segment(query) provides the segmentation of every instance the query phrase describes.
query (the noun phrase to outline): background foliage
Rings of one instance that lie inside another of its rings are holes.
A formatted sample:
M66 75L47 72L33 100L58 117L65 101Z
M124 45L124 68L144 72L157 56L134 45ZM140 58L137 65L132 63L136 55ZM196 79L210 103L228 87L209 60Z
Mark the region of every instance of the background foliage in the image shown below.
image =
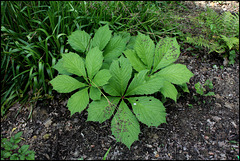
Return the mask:
M239 53L239 49L234 46L230 49L232 44L228 42L220 35L227 36L226 33L233 33L232 37L238 38L239 34L239 18L234 18L238 23L236 28L228 22L219 22L220 25L225 25L223 32L222 27L214 26L212 22L218 15L209 9L205 15L204 12L195 19L181 14L180 9L189 10L181 2L173 1L140 1L136 2L132 1L35 1L1 1L1 77L1 115L3 116L8 109L16 102L20 102L20 104L27 102L33 103L40 99L52 97L52 88L48 82L58 73L53 67L62 56L62 54L73 50L67 42L67 36L77 29L85 31L91 35L101 26L108 24L111 30L116 33L125 31L133 35L137 35L137 31L149 35L156 43L162 38L168 36L172 37L176 36L181 43L187 43L187 37L192 38L196 36L200 37L202 35L204 40L217 42L224 46L226 57L230 55L233 60ZM200 24L204 25L203 30L199 35L193 35L183 32L186 29L196 29ZM185 25L186 18L191 19L191 25ZM197 46L201 46L201 44L192 43ZM207 46L202 47L207 48Z

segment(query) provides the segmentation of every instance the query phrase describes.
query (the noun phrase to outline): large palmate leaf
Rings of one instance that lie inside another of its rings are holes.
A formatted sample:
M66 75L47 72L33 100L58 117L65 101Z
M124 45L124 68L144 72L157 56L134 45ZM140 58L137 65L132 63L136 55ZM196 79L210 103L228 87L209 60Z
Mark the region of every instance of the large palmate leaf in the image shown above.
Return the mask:
M90 43L90 35L88 34L84 31L82 31L78 30L74 32L68 37L68 41L70 45L71 45L74 50L81 52L85 52L87 48Z
M127 41L121 37L123 36L117 35L119 36L115 36L112 38L111 39L104 50L104 54L103 52L104 57L104 61L107 62L112 62L112 60L116 59L121 55L123 50L125 49Z
M105 69L103 69L99 71L95 76L92 81L93 82L93 86L102 86L108 83L109 79L111 78L111 74L110 74L109 70Z
M119 106L117 113L114 116L111 122L111 129L112 133L116 138L117 142L121 142L124 143L130 150L130 147L135 140L138 140L138 136L140 132L140 128L139 123L135 116L132 113L124 101L122 101Z
M87 54L86 59L86 67L89 79L92 79L94 75L98 72L102 65L103 61L103 57L102 52L98 49L100 48L96 47L91 49L90 50Z
M67 75L58 75L58 76L51 80L50 82L52 85L54 90L58 91L60 93L68 93L73 91L79 88L87 86L87 84L82 83L75 79Z
M87 121L97 121L101 123L105 121L110 118L113 114L118 103L120 99L121 98L115 97L108 97L109 100L108 101L105 97L101 97L101 99L97 101L93 101L89 104L88 113L88 117Z
M112 76L110 79L108 84L104 86L103 87L105 92L106 92L112 96L123 96L124 93L128 84L130 77L131 79L132 69L131 65L128 60L128 59L121 56L118 60L114 60L111 65L109 70Z
M189 82L189 80L193 75L193 74L185 65L179 64L175 64L171 65L161 70L157 73L155 74L158 78L159 76L170 82L175 84L182 85L184 83Z
M153 71L157 71L157 70L167 66L174 62L178 59L180 52L180 46L179 46L177 41L176 38L167 38L169 37L162 39L157 43L155 51L154 64Z
M153 97L130 97L132 98L128 98L128 99L132 106L134 112L139 121L140 121L148 126L158 126L162 123L166 123L166 115L165 108L162 103L162 102L157 99Z
M72 73L79 76L83 76L86 77L85 65L84 61L78 54L70 52L71 53L63 54L62 59L63 57L63 65L64 69L68 70L67 71L67 72Z
M68 101L67 106L69 109L71 113L71 117L74 113L78 112L81 113L87 106L89 102L88 88L84 88L86 89L83 89L77 92L70 97Z
M137 54L145 65L147 65L148 69L150 70L153 64L153 59L155 47L154 43L150 37L140 33L139 31L138 34L136 38L134 46L134 50L135 50Z
M160 89L160 92L166 97L168 97L172 99L176 102L177 100L177 96L178 92L174 85L167 81L164 81L163 87Z
M128 49L124 51L125 56L126 56L135 70L139 72L142 70L147 69L147 66L145 65L144 64L137 55L135 51L136 50Z
M92 47L94 47L98 46L100 50L103 50L107 44L110 40L112 35L111 36L112 31L110 30L109 29L108 25L106 25L104 26L99 28L96 32L93 38L92 45Z
M133 78L133 79L129 86L125 95L126 96L135 95L152 94L160 90L160 89L163 85L164 79L160 77L150 77L150 79L146 81L145 78L146 74L148 71L149 70L144 70L140 72Z

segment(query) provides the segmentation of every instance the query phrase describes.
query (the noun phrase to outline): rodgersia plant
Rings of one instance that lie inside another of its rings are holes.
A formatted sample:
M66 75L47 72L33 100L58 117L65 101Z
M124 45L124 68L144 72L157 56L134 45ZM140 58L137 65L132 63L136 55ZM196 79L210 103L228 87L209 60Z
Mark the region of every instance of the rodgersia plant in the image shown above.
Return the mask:
M77 53L72 52L64 54L55 67L59 72L59 75L50 81L54 89L61 93L68 93L77 90L69 99L67 105L72 115L77 112L81 113L86 107L88 112L88 117L87 121L97 121L101 123L111 118L111 130L117 141L124 143L129 149L134 141L138 140L138 136L140 132L140 128L139 121L149 126L158 126L162 123L166 123L166 114L164 104L158 99L153 97L153 94L159 91L166 97L171 98L176 101L177 91L174 84L181 85L186 84L193 75L184 64L173 64L177 59L180 53L179 46L175 38L167 38L160 40L156 46L149 36L146 36L140 33L135 37L130 37L128 33L120 34L116 34L112 35L107 25L98 29L92 39L85 31L75 31L69 37L68 43L78 52L83 54L83 58Z

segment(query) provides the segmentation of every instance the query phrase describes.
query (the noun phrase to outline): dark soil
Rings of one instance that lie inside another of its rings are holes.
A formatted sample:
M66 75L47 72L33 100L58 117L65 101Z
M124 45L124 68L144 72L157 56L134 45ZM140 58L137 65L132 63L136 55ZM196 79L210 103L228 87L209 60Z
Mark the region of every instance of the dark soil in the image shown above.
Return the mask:
M191 51L186 50L189 46L186 44L183 49L177 63L185 64L194 74L188 85L190 93L181 93L181 95L176 103L170 100L164 103L167 110L167 124L162 124L156 128L149 128L141 123L141 132L139 135L139 141L135 141L132 145L130 151L123 143L117 143L111 132L110 125L110 120L100 124L96 122L86 122L87 118L87 112L85 109L81 114L77 113L70 117L70 112L66 106L69 95L56 95L53 100L45 100L39 101L34 104L22 107L16 118L15 117L20 107L18 104L12 107L4 119L1 120L1 133L2 137L9 137L18 132L23 130L23 140L19 143L30 145L30 149L36 152L36 159L41 160L75 160L79 159L92 160L101 160L109 148L112 147L106 159L123 160L158 160L162 159L169 160L186 160L190 159L197 160L237 160L239 156L239 65L238 56L237 61L234 65L230 65L220 68L223 64L223 60L215 54L208 55L203 51L195 49ZM204 84L207 79L212 80L214 88L212 89L207 88L207 92L214 92L216 96L202 96L196 93L194 84L198 82ZM32 117L27 119L32 108L33 108ZM15 127L17 129L12 132Z

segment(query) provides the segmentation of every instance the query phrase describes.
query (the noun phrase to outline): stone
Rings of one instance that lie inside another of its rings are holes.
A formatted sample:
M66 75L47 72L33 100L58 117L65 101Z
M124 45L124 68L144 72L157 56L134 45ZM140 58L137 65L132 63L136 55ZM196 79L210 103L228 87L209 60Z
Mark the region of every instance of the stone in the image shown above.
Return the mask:
M221 118L217 116L212 116L212 119L217 122L221 120Z
M47 128L51 125L52 121L51 119L48 119L43 123L46 128Z
M221 108L221 104L219 103L215 103L216 107Z
M224 106L230 109L233 109L233 104L227 102L226 101Z

